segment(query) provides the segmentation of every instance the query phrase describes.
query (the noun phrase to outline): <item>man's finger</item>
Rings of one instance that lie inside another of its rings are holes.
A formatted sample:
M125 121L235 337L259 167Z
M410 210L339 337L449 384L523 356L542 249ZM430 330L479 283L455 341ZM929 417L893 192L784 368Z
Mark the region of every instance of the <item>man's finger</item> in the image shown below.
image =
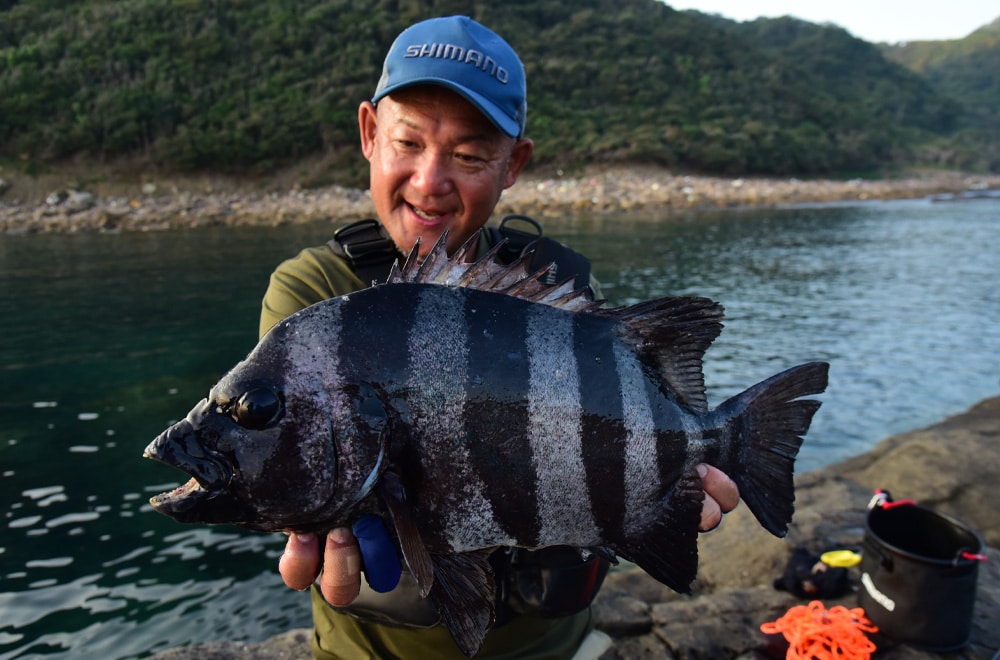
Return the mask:
M318 538L313 534L291 534L286 543L286 548L279 561L279 572L288 587L301 591L307 589L314 582L320 571L320 555Z
M725 473L710 465L702 464L697 467L698 472L702 479L703 488L707 495L716 501L721 513L727 513L731 511L738 505L740 498L738 487Z
M362 560L359 546L349 530L342 528L331 530L327 537L324 551L323 568L319 583L321 591L325 599L332 605L345 606L351 603L359 593L361 585L361 570Z
M699 527L699 531L704 532L712 531L721 523L723 515L719 504L714 498L706 493L703 503Z

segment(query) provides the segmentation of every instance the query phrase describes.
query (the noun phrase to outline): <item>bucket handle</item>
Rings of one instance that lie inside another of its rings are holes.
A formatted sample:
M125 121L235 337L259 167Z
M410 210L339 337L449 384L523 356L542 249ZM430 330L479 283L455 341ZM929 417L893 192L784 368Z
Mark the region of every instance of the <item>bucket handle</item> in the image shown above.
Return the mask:
M976 553L962 548L957 555L955 561L956 566L958 561L962 560L983 562L987 561L987 555L980 553Z
M900 506L912 506L917 503L913 500L907 500L893 501L891 494L887 490L881 489L876 489L874 494L868 504L868 510L872 509L876 507L880 507L886 510ZM960 561L967 561L984 562L988 560L986 554L974 552L964 547L959 549L952 561L952 566L957 567ZM873 547L868 550L876 550L880 557L883 567L891 571L892 569L892 563L891 558L879 549Z
M881 489L876 489L874 494L869 503L867 508L870 510L876 507L880 507L886 510L899 506L912 506L917 503L913 500L907 500L893 501L891 494L887 490Z

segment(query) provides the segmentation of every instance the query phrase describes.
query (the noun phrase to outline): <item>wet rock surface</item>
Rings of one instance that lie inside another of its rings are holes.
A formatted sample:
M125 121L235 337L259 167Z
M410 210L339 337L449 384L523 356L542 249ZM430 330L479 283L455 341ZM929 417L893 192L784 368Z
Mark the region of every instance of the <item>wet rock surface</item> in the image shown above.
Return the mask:
M875 489L888 489L897 500L911 499L936 511L954 516L976 530L985 539L987 560L980 564L969 646L955 653L930 653L876 634L870 636L879 648L873 657L894 660L948 659L992 660L1000 647L1000 507L995 506L994 485L1000 473L1000 400L998 396L933 426L886 439L869 453L797 478L797 504L794 522L786 539L776 539L763 530L743 505L727 516L718 531L700 537L701 568L691 595L679 595L630 566L611 572L593 608L597 627L611 636L614 645L601 656L602 660L641 658L659 659L784 658L788 645L781 636L762 634L760 624L777 620L792 607L809 601L774 588L773 581L781 575L793 548L802 546L816 553L832 548L861 549L867 506ZM259 643L219 642L169 650L154 656L159 660L250 658L256 660L309 657L310 630L294 630ZM857 594L853 592L838 598L821 600L828 609L839 606L858 608ZM851 568L851 584L857 587L859 568Z

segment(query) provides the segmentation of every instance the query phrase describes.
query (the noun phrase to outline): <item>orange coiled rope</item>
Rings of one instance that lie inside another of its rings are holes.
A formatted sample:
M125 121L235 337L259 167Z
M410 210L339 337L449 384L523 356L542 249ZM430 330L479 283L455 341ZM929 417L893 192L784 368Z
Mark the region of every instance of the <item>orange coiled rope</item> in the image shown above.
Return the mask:
M782 633L790 645L786 656L787 660L869 660L876 647L867 636L865 632L877 632L878 628L865 617L863 609L836 606L827 611L821 601L811 601L808 606L801 605L790 608L787 613L775 621L762 624L759 629L766 634Z

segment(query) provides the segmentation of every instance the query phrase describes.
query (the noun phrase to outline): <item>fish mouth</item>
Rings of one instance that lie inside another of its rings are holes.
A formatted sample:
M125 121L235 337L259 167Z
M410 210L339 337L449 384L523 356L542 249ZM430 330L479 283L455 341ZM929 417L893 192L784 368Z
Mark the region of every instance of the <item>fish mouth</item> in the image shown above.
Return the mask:
M175 517L196 506L200 502L210 498L212 493L201 485L195 477L191 477L187 482L172 490L151 497L149 501L154 510ZM152 457L145 455L148 459Z
M149 501L154 510L182 522L234 522L244 517L244 508L228 489L234 471L218 456L204 449L199 442L194 428L188 420L182 420L159 435L145 448L143 456L179 470L190 476L189 480L177 488L151 497Z

